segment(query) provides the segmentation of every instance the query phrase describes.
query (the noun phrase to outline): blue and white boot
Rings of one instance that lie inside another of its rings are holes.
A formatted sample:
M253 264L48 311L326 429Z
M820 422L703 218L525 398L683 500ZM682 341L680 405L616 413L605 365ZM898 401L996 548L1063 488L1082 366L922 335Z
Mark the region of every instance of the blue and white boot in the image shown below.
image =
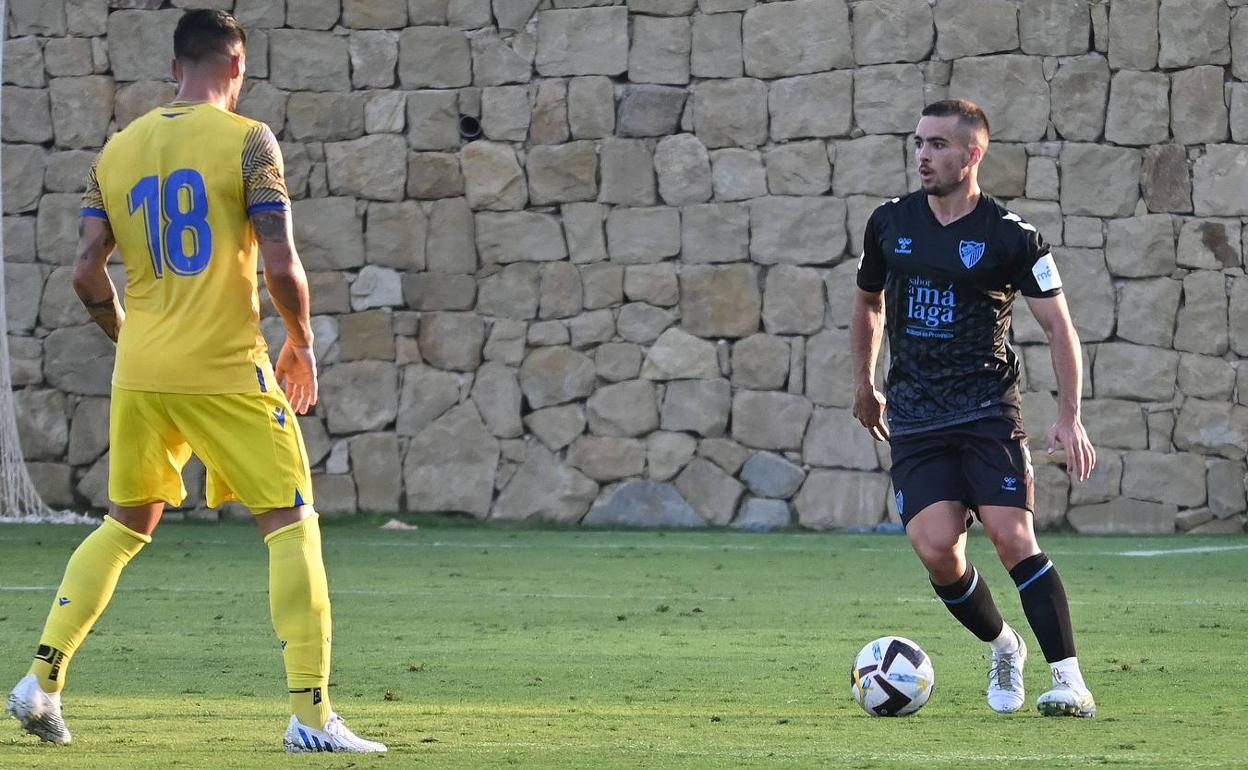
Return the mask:
M387 747L383 744L358 737L347 727L341 717L331 712L324 729L316 729L302 724L297 716L292 715L289 725L284 737L284 746L287 752L294 753L320 752L359 753L386 753Z

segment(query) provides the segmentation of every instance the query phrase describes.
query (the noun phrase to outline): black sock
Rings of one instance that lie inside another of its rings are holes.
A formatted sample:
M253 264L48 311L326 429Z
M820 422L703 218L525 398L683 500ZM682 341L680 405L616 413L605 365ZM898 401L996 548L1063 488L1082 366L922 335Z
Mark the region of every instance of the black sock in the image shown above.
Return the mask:
M1073 632L1067 597L1063 584L1054 565L1043 552L1022 560L1009 571L1019 590L1021 601L1027 619L1040 644L1047 662L1053 663L1076 655Z
M942 600L953 616L982 641L991 642L1001 634L1004 624L986 582L979 574L974 566L970 564L961 578L950 585L942 586L932 584L936 593Z

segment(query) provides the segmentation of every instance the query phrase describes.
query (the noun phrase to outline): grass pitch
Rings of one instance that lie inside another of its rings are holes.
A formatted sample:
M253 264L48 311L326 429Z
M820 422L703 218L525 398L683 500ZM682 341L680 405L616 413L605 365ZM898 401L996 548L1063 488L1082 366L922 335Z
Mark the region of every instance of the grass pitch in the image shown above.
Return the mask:
M73 664L65 714L76 741L69 748L43 745L0 719L0 768L277 768L287 767L572 768L949 768L1007 766L1012 770L1117 766L1129 768L1245 768L1243 659L1248 637L1248 538L1042 537L1071 594L1081 657L1101 713L1097 720L1045 719L1031 709L1009 717L991 713L984 702L985 648L961 629L934 598L903 536L625 532L500 528L421 519L418 532L379 531L375 522L325 526L325 545L335 612L334 706L360 734L388 742L389 756L286 756L279 744L287 717L280 653L267 617L267 552L251 526L166 524L126 573L110 608ZM6 689L24 673L64 563L86 529L67 527L0 526L0 686ZM933 656L937 682L933 697L920 714L902 719L868 718L849 697L848 665L864 642L890 632L914 638ZM1026 676L1029 702L1048 686L1047 672L1008 577L980 535L971 550L1010 622L1026 634L1033 655Z

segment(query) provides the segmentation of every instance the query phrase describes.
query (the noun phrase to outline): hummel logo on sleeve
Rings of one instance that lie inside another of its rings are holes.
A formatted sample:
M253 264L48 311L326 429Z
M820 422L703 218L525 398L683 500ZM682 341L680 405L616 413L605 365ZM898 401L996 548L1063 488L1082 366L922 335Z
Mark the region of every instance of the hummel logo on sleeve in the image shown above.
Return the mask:
M1018 215L1012 212L1007 212L1002 218L1008 221L1015 222L1022 229L1031 232L1037 232L1035 227L1021 219Z

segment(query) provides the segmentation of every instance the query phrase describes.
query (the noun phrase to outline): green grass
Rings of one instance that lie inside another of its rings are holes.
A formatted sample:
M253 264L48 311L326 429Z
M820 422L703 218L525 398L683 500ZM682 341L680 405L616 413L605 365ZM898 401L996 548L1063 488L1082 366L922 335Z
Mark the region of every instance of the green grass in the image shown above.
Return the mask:
M0 768L249 768L253 767L610 768L871 768L1244 767L1242 655L1248 635L1248 550L1140 557L1120 556L1123 550L1248 545L1246 538L1044 538L1072 597L1082 662L1101 709L1097 720L1046 719L1029 710L1006 718L991 713L983 702L984 650L938 605L903 537L794 534L611 532L475 527L422 520L419 532L388 532L357 524L324 528L336 620L334 702L355 729L390 744L388 757L289 757L279 752L286 711L280 655L267 618L267 552L251 526L167 524L125 574L118 595L74 664L65 712L76 741L64 748L40 745L9 720L0 720ZM82 528L0 526L0 687L23 675L64 562L86 531ZM934 659L938 686L923 712L905 719L870 719L849 699L848 666L862 643L890 632L917 639ZM993 587L1008 620L1025 628L1012 584L979 535L972 554ZM1033 660L1026 677L1030 701L1048 685L1040 651L1028 631Z

